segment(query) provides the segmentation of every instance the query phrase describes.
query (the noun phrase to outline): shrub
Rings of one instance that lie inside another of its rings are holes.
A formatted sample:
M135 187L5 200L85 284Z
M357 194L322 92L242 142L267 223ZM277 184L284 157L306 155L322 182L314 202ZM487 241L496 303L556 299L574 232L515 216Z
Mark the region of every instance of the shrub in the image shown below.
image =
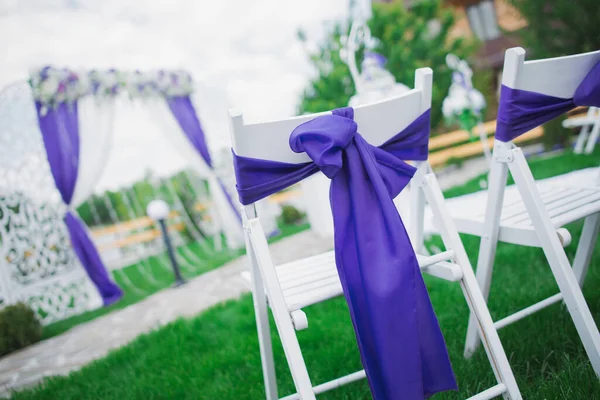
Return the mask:
M42 332L42 327L33 310L27 305L23 303L19 303L5 307L0 311L0 357L32 344L40 340Z
M304 214L294 207L290 205L284 205L282 208L281 218L285 224L289 225L298 223L304 218Z

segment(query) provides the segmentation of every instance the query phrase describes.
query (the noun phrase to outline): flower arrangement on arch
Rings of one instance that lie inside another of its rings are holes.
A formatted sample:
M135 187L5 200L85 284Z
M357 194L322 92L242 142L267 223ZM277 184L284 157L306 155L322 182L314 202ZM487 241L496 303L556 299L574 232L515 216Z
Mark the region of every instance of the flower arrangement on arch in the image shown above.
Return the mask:
M144 72L138 70L132 71L120 71L115 69L82 71L76 71L65 68L56 68L49 65L31 72L29 82L33 92L34 99L42 105L41 114L45 114L49 108L53 108L61 104L70 104L85 96L93 96L100 100L114 97L121 94L127 95L132 99L140 99L156 97L169 97L189 96L193 91L193 82L190 74L185 71L179 70L169 71L163 70Z

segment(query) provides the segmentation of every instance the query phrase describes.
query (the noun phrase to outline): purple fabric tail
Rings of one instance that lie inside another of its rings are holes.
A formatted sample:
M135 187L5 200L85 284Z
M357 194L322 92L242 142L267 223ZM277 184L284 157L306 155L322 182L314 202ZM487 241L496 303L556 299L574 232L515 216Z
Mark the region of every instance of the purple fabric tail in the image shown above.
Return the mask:
M71 239L72 246L88 275L97 288L103 300L103 304L107 306L116 302L123 296L122 290L115 284L111 281L107 271L103 264L96 248L87 233L82 221L69 211L65 216L65 220Z
M79 158L79 141L78 112L77 103L68 104L62 103L48 110L45 115L41 115L42 103L36 102L38 120L52 175L58 189L65 204L70 205L73 195L78 174ZM80 220L69 211L65 214L65 221L70 235L72 246L82 265L102 297L105 305L111 304L122 298L123 292L115 283L110 280L109 275L95 247Z

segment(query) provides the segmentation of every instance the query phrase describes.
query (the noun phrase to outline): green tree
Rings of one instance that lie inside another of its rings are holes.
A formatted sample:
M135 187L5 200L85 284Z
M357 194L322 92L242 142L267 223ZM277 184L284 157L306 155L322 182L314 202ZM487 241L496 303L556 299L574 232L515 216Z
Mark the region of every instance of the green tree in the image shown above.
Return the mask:
M596 0L511 0L512 4L527 21L528 25L525 29L521 30L521 36L524 40L524 44L535 58L543 58L561 56L592 51L600 49L600 3Z
M386 67L394 76L397 82L413 87L415 69L422 67L431 67L434 72L434 79L432 103L432 126L437 126L442 119L441 105L451 83L451 72L445 64L445 58L449 51L464 59L473 52L474 46L461 38L449 39L448 33L455 20L451 10L442 8L440 0L427 0L418 3L408 9L400 2L373 4L373 15L368 23L373 37L380 39L375 51L384 55L388 61ZM337 23L315 53L310 55L311 61L317 72L317 76L311 80L304 92L299 107L299 113L316 112L346 106L355 89L348 68L340 58L340 37L347 34L348 29L347 24ZM298 38L303 42L305 38L304 32L299 32ZM438 22L438 29L432 29L434 21Z

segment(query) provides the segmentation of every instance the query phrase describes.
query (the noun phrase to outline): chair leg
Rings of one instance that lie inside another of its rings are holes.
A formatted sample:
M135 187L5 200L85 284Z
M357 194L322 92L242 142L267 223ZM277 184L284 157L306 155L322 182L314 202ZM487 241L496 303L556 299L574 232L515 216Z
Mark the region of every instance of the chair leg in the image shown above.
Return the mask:
M513 400L522 399L516 380L494 324L486 303L478 285L470 265L461 266L463 273L463 278L461 284L465 298L471 312L471 318L476 326L478 337L482 338L483 345L498 382L506 384L507 392L505 398Z
M489 238L482 238L479 252L476 275L476 280L480 288L483 300L487 303L490 289L493 271L493 266L497 244L497 240L491 240ZM470 358L475 352L481 343L476 318L471 312L468 323L464 354L465 358Z
M581 236L573 263L573 270L574 272L580 287L583 287L584 282L597 238L600 230L600 213L596 213L586 218L584 224Z
M502 206L506 184L508 176L508 167L503 163L493 160L490 171L489 180L488 199L497 199L494 201L488 201L486 207L485 221L481 238L477 265L476 278L485 302L487 303L491 284L494 261L498 241L499 231L499 223L502 210ZM467 358L471 357L477 349L480 343L479 333L476 320L471 313L469 320L465 345L464 356Z
M269 322L267 298L265 292L264 283L261 276L257 261L254 256L254 252L246 236L248 256L250 263L252 286L252 293L259 344L263 377L265 388L266 400L278 400L277 385L272 346Z
M475 328L483 339L484 347L496 378L499 383L503 383L506 387L505 399L518 400L522 399L519 389L511 368L483 296L474 274L465 249L449 212L445 205L443 195L434 176L430 175L425 178L424 188L427 199L438 222L442 239L446 248L454 251L456 263L461 267L462 274L461 285L466 301L469 307Z
M258 220L251 220L247 223L250 236L248 242L248 253L253 263L253 275L260 275L268 296L269 302L290 370L300 400L316 400L315 395L302 354L294 326L282 292L276 272L271 259L265 235ZM264 293L256 286L257 294Z
M581 289L569 262L562 248L556 249L553 244L552 248L544 246L544 251L560 290L564 297L564 301L574 323L596 375L600 376L600 334L595 322L581 291ZM557 236L554 233L554 237L558 240Z
M261 358L266 397L266 400L278 400L277 384L272 346L269 322L268 313L268 307L263 288L262 292L254 292L253 295L255 314Z
M598 329L564 250L537 189L533 177L521 150L517 148L512 151L514 156L514 161L510 164L509 168L529 214L551 269L569 312L588 356L596 374L600 377L600 333Z

